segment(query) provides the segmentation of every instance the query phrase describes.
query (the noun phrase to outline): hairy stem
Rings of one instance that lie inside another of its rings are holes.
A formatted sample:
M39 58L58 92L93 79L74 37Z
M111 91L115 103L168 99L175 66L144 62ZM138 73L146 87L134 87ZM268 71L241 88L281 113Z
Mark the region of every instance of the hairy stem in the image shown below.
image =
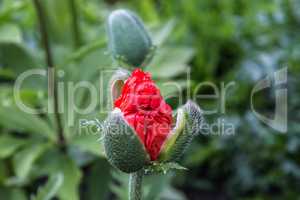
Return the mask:
M131 173L129 177L129 200L141 200L142 196L142 181L144 173L143 170L141 170L134 173Z
M49 41L49 38L46 26L46 20L44 11L42 6L39 0L33 0L38 18L38 20L43 47L45 51L45 57L48 70L49 86L49 95L52 100L53 98L53 102L54 112L57 128L59 138L58 139L58 143L63 147L61 148L65 149L65 140L63 132L63 128L58 108L58 94L56 82L55 70L53 58Z
M71 13L72 21L72 29L74 44L75 47L77 48L81 46L81 36L79 27L78 14L76 4L76 0L69 0L69 4Z

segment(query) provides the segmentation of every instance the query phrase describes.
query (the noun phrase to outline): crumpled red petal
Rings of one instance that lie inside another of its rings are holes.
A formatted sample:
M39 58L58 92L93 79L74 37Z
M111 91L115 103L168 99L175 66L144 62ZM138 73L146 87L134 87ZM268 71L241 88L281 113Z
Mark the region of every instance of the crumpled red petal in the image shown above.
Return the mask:
M146 149L150 156L151 160L155 160L158 158L161 148L169 133L170 133L172 121L172 110L170 106L166 103L161 95L158 87L156 86L149 73L144 72L140 69L135 69L130 77L126 80L121 93L120 97L114 102L115 107L119 108L123 113L128 123L134 128L142 142L144 143Z

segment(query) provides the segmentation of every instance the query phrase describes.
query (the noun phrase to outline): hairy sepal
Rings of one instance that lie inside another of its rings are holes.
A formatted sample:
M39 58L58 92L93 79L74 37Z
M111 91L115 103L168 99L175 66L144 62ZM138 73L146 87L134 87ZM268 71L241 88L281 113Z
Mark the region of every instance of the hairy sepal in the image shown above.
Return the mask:
M189 100L185 105L178 109L177 114L177 119L175 128L174 128L164 144L160 154L159 160L163 162L178 162L179 160L191 143L194 137L199 133L201 129L201 125L204 123L203 114L198 105L193 102Z
M129 173L135 172L141 169L150 162L149 157L142 143L135 132L128 124L125 120L121 111L117 107L108 117L105 122L105 126L104 145L106 155L109 162L115 167L124 172Z
M115 72L110 80L110 89L111 101L112 103L120 96L122 89L124 85L125 80L130 76L130 72L129 71L125 69L119 68L119 69L115 71Z

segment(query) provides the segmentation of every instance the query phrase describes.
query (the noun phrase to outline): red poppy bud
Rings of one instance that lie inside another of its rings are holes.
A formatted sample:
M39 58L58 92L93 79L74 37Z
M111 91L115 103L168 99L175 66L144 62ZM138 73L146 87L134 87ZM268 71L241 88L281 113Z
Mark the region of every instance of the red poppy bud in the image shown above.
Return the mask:
M114 103L115 107L119 108L122 112L124 116L127 121L135 130L150 156L151 160L156 160L158 157L162 146L167 137L171 130L172 120L172 110L170 106L166 103L160 93L159 89L151 78L151 75L142 71L141 69L135 69L130 77L126 80L119 97Z

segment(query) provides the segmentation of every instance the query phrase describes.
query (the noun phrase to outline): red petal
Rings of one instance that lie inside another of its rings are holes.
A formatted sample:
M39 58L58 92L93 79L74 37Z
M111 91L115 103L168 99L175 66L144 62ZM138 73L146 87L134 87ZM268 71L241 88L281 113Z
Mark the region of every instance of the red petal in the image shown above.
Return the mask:
M124 115L128 123L134 128L142 142L143 142L152 160L156 160L160 152L161 148L171 129L172 119L172 110L170 106L166 103L161 95L159 90L151 78L150 74L146 73L139 69L135 69L130 77L126 80L124 85L120 96L114 103L115 107L120 108Z

